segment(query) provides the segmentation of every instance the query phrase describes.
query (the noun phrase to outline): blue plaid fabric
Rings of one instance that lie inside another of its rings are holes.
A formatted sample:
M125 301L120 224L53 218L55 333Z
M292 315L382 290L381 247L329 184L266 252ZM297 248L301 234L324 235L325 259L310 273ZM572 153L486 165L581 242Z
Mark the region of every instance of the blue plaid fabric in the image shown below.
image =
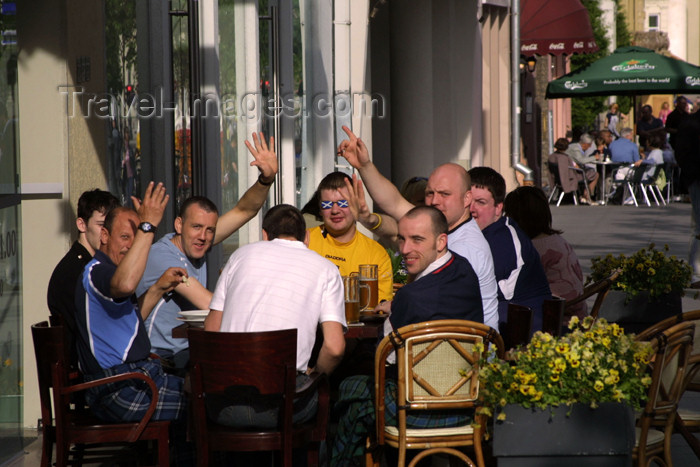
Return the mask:
M86 401L95 415L104 420L119 422L140 421L145 415L151 400L150 390L145 382L138 380L127 380L88 389L86 393ZM158 402L152 420L178 420L185 414L185 401L183 391L183 378L164 373L159 360L149 360L120 364L96 374L86 375L86 382L110 376L131 372L139 372L147 375L154 381L158 391Z
M339 390L339 399L334 408L334 412L340 415L336 436L333 442L331 465L335 467L357 466L364 465L364 453L365 441L369 433L374 431L375 417L373 402L374 381L370 376L359 375L345 379L341 384ZM412 428L438 428L460 426L471 422L473 416L464 412L457 413L442 411L421 411L407 414L407 425ZM398 389L396 382L391 379L387 379L385 393L385 416L387 425L395 425L397 421L396 415L397 411L396 400Z

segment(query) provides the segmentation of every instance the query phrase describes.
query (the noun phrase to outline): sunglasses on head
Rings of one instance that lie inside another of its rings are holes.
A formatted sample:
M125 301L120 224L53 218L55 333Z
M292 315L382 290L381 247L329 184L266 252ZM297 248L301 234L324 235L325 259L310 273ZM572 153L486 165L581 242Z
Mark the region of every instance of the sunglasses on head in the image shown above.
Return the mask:
M334 204L335 204L340 208L348 208L348 201L344 199L340 199L342 200L334 201L321 201L321 209L326 210L331 209L333 205Z

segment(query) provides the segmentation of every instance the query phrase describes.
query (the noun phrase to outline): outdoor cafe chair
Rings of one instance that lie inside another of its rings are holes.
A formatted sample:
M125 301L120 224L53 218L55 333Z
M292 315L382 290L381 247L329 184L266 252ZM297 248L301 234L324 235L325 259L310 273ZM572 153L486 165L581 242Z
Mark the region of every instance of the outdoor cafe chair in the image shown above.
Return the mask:
M103 449L104 443L109 446L131 444L143 440L152 440L158 442L158 459L156 465L169 466L169 421L151 421L158 402L158 391L153 381L145 374L138 372L127 373L103 378L88 382L79 382L79 375L69 365L69 350L65 344L65 333L62 326L50 326L44 321L31 326L37 366L41 412L42 433L43 437L41 467L50 467L54 443L56 450L56 465L60 467L76 464L114 461L116 456L123 454L125 450ZM130 379L141 379L151 390L151 402L144 418L139 422L110 423L99 419L83 407L75 403L75 395L90 388Z
M649 364L651 373L651 382L645 406L637 420L636 443L633 457L638 466L648 466L653 461L668 466L672 465L671 443L677 412L678 404L685 388L685 380L693 346L695 327L694 322L681 322L655 334L646 331L640 334L637 339L651 342L655 352L653 359Z
M375 355L375 388L376 438L368 443L367 465L379 466L384 446L388 445L399 450L398 466L403 467L406 462L406 449L421 449L408 466L414 466L423 458L438 453L445 453L456 457L473 467L474 462L457 447L473 446L477 466L484 467L484 460L481 442L486 421L483 414L476 415L476 425L467 424L452 428L417 428L407 426L407 414L433 410L470 411L476 407L479 395L479 360L483 355L476 345L483 344L485 353L489 345L496 345L498 358L504 358L503 342L498 332L484 324L462 320L438 320L404 326L394 331L380 342ZM397 412L397 424L387 426L385 410L386 361L391 352L396 352L396 364L398 371L396 408ZM464 377L459 371L464 370Z
M198 466L209 466L212 451L281 451L283 466L292 467L292 447L308 447L308 466L318 465L319 445L325 439L329 413L329 385L325 375L312 372L310 382L297 390L296 381L297 329L273 331L237 333L204 331L203 329L189 328L187 332L190 346L191 405L190 434L195 439ZM208 396L229 394L236 387L251 388L262 396L275 400L279 403L279 426L275 429L242 429L221 425L208 418L205 404ZM318 406L316 416L308 422L297 424L292 423L294 399L308 394L318 390Z
M660 175L664 170L664 166L660 164L655 166L653 174L645 180L644 176L639 183L640 188L645 197L647 205L650 206L650 201L647 192L654 200L656 206L660 206L659 200L664 206L667 204L661 191L657 184L657 181ZM643 163L640 167L644 167Z
M554 186L551 190L548 200L549 204L557 192L559 195L556 206L559 206L565 194L572 194L574 204L578 206L578 187L576 190L567 192L564 191L561 179L559 164L551 162L548 162L548 169L553 178ZM588 194L588 199L591 199L589 189L586 182L585 173L583 169L571 166L567 170L576 172L576 174L580 176L582 180L579 184L583 184L585 192Z
M567 312L570 310L576 305L595 295L596 297L594 304L589 313L589 314L593 319L597 319L602 304L610 288L614 282L621 273L621 270L617 269L612 272L609 276L585 287L582 294L575 298L570 300L567 300L565 306L565 314L572 314Z
M695 334L693 342L693 346L686 371L684 386L686 392L700 392L700 310L693 310L666 319L652 326L638 335L638 339L644 339L650 336L681 322L689 322L695 324ZM677 412L677 416L674 422L674 428L676 432L682 435L693 451L698 459L700 459L700 440L692 434L700 431L700 412L683 408L679 408Z

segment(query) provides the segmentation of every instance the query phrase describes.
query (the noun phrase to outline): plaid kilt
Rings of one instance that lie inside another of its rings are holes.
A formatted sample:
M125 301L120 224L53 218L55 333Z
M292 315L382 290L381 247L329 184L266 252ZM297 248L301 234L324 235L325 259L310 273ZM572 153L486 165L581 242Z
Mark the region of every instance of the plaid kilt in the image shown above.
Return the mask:
M364 465L364 455L365 441L369 433L373 433L375 428L374 393L374 382L371 377L363 375L348 377L341 384L339 390L339 400L334 407L334 412L340 415L336 436L333 441L331 466L338 467ZM407 426L413 428L438 428L460 426L471 422L471 416L463 412L458 413L443 411L407 412ZM396 401L398 387L395 380L387 379L385 391L385 417L387 425L397 425L397 414Z
M132 379L91 388L86 391L86 401L95 415L103 420L118 422L127 422L140 421L145 415L151 400L150 389L144 381ZM185 401L183 391L183 378L164 373L159 360L149 360L120 364L96 374L86 375L85 380L90 381L110 376L133 372L139 372L147 375L154 381L158 391L158 402L151 420L178 420L185 414Z

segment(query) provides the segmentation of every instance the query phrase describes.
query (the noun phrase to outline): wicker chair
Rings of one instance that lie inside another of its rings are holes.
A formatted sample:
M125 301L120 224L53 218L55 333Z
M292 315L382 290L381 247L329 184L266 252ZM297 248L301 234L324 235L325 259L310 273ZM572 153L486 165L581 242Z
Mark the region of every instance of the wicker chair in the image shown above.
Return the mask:
M655 357L650 364L652 377L646 405L637 423L636 444L634 454L637 465L642 466L650 465L652 461L668 466L672 465L671 452L671 440L677 413L678 403L685 389L686 370L690 360L695 330L695 324L691 322L681 322L653 335L649 332L640 333L637 339L650 341L655 349Z
M429 410L458 410L467 411L474 408L479 394L478 374L480 354L476 348L476 344L483 344L486 349L490 343L497 346L499 357L503 357L503 341L497 332L484 324L460 320L439 320L404 326L384 338L380 343L375 356L375 382L376 444L371 446L367 464L378 466L382 446L389 445L399 450L398 466L405 466L407 449L418 449L422 450L408 465L413 466L423 458L436 453L446 453L459 458L469 465L474 465L470 458L455 447L474 446L477 466L484 467L484 461L481 443L485 418L478 414L476 428L469 424L453 428L413 428L407 426L407 413ZM398 370L397 426L386 425L385 410L386 359L395 350ZM467 370L466 376L459 375L462 368Z
M700 310L693 310L664 320L656 324L638 335L638 339L646 339L680 322L689 322L695 324L695 334L693 343L693 347L686 370L685 379L685 391L700 392ZM678 408L677 416L674 422L674 428L676 432L682 435L693 451L700 461L700 440L692 434L700 431L700 412L687 409L682 409Z

